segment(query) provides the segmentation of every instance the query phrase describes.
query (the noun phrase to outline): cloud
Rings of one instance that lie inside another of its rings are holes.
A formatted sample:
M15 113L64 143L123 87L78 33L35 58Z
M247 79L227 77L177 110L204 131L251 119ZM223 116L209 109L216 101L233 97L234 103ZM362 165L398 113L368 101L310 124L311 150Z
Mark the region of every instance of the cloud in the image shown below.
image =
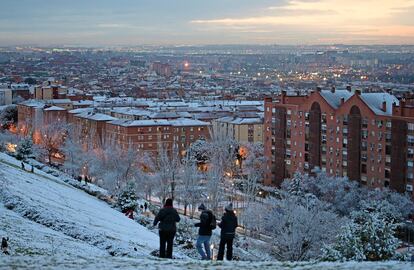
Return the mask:
M224 31L231 31L236 27L242 28L247 27L254 28L256 32L280 31L281 28L293 29L297 33L304 33L308 31L319 32L321 37L327 32L333 40L337 38L354 39L362 40L364 36L380 38L381 37L389 37L393 35L398 36L400 41L403 36L412 43L414 31L412 26L407 25L397 16L403 10L410 9L414 4L414 0L346 0L290 0L279 6L272 6L267 8L263 14L255 14L248 17L232 17L205 19L197 19L190 22L193 25L200 25L213 29ZM324 37L323 40L330 39ZM332 36L336 33L336 37ZM345 37L343 33L347 33Z
M98 24L97 27L100 28L133 28L133 26L128 24L111 23L101 23L103 24Z

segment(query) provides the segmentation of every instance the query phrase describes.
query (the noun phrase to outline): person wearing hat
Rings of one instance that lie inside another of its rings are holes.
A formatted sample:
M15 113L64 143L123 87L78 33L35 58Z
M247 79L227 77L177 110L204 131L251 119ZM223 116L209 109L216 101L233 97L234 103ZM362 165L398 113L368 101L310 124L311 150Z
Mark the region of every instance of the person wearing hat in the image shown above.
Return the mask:
M197 237L196 247L199 253L203 260L211 260L210 244L210 240L212 235L212 230L216 229L216 219L214 215L211 211L206 208L204 204L201 204L197 209L201 212L200 217L200 222L195 224L195 227L199 227L198 238ZM203 247L204 245L205 253Z
M231 203L225 207L225 212L222 217L221 221L218 225L221 229L221 235L218 254L217 256L217 260L223 260L225 247L227 246L226 259L230 261L233 256L233 242L235 235L236 228L238 227L238 221L236 216L234 212L232 203Z
M176 222L180 222L180 218L176 209L173 208L173 199L168 198L165 203L163 208L159 212L155 218L153 225L155 226L159 223L160 250L160 255L159 253L160 258L172 258L173 250L173 242L176 232Z

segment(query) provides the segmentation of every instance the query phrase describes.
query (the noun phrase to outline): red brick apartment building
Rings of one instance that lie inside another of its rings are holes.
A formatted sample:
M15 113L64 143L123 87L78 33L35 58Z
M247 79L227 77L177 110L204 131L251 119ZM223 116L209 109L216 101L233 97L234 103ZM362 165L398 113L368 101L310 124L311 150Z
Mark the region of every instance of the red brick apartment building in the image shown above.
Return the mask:
M264 134L265 154L267 161L265 180L266 184L280 185L283 179L291 177L295 171L311 173L313 168L318 167L330 175L345 176L362 184L373 188L390 187L401 192L407 191L412 194L413 182L414 132L414 108L407 105L388 93L363 93L359 91L341 90L316 90L305 96L289 96L284 92L274 100L270 98L265 98L265 113Z
M150 120L119 120L111 121L106 124L106 135L108 140L116 140L124 149L129 148L136 150L155 153L158 149L158 145L162 145L171 151L173 145L177 146L179 153L183 156L186 150L192 143L201 138L206 139L210 139L210 123L184 118L171 120L162 119Z

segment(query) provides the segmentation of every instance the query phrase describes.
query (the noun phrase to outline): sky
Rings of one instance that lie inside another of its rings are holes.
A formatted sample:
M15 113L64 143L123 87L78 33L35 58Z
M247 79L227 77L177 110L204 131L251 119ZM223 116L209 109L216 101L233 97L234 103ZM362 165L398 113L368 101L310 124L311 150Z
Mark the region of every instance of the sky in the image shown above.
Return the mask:
M188 45L211 44L271 44L292 45L325 44L414 44L414 0L0 0L0 46L17 45L120 45L128 46L139 45Z

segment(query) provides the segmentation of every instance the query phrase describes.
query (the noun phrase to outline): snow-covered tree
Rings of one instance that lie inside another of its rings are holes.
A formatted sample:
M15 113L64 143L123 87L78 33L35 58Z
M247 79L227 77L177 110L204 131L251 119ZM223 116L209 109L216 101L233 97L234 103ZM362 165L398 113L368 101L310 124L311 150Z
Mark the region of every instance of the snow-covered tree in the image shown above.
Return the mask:
M393 259L396 255L396 250L399 244L399 240L395 236L396 225L394 223L387 221L384 215L386 210L384 208L376 209L370 207L352 213L352 222L344 226L335 243L324 247L323 250L323 259L332 261L343 260L371 261L386 260Z
M176 147L173 147L172 151L169 152L166 147L166 145L159 144L158 147L157 154L155 158L155 162L154 179L157 184L157 188L156 192L161 201L165 201L165 199L169 197L174 198L175 196L175 188L179 170L180 164L178 157L178 152L176 151Z
M261 181L263 177L266 161L264 154L264 147L262 143L246 143L241 145L239 149L239 154L241 158L242 162L241 166L244 174L254 173L259 176Z
M138 164L141 156L139 152L130 148L126 149L122 149L115 143L117 142L111 140L104 144L102 148L97 148L93 150L94 155L88 162L88 173L93 177L99 181L97 182L113 194L116 194L119 190L125 186L127 182L132 180L135 176L138 168Z
M50 124L45 125L40 129L39 134L39 141L35 143L39 143L39 146L43 153L46 157L49 164L53 163L52 162L52 157L58 154L61 154L61 149L64 143L65 139L67 135L68 128L69 128L67 124L59 122L55 122Z
M10 105L1 110L0 113L0 129L4 129L6 130L10 129L13 125L16 125L18 119L17 106L15 105Z
M187 156L186 158L190 160L194 160L198 164L203 164L207 163L210 159L209 152L210 148L209 146L210 144L206 140L200 139L191 144L191 145L187 150Z
M217 212L219 204L224 198L224 190L223 186L224 180L224 175L223 168L216 164L209 168L205 175L206 182L205 187L205 191L207 195L207 199L209 207L213 212Z
M138 205L136 193L136 187L135 182L131 181L126 184L126 185L121 191L118 197L118 204L122 211L123 212L129 211L130 210L134 211Z
M328 244L333 242L343 221L335 214L326 209L326 205L315 198L312 200L300 200L300 198L292 196L288 198L280 200L274 200L274 204L267 212L264 217L265 227L265 231L271 238L271 253L279 260L297 261L314 259L321 255L321 249L324 244Z
M244 227L245 228L247 233L249 233L253 237L260 238L260 234L266 232L264 231L265 219L265 215L267 215L267 206L262 204L263 203L254 202L256 203L251 203L246 206L247 207L243 209L241 216L241 223Z
M318 172L315 177L296 172L292 179L285 180L282 184L282 190L294 195L305 194L312 194L322 201L329 203L332 210L342 216L348 216L353 211L358 209L360 202L368 196L368 189L364 187L360 187L356 181L350 181L345 177L328 176L325 172Z
M87 172L86 171L92 153L89 148L84 147L80 144L79 137L79 131L73 128L74 127L69 127L68 133L63 146L61 150L63 153L65 158L63 168L74 177Z
M367 197L366 197L365 201L371 202L375 202L377 207L382 207L387 204L391 205L388 208L392 207L394 209L390 209L393 213L396 222L400 222L408 218L410 214L414 213L414 203L410 198L409 194L403 194L387 189L381 190L370 190Z
M191 212L190 216L193 217L197 204L201 202L202 189L201 188L201 176L196 164L193 160L185 159L183 162L180 173L177 192L178 201L184 205L184 215L188 214L187 213L187 208L191 206Z
M307 174L303 174L297 171L298 172L295 172L292 178L284 181L281 186L283 190L287 192L288 194L296 196L302 196L309 191L307 188L308 183L310 180L308 175Z
M247 177L243 184L243 192L245 193L248 205L256 200L257 195L259 187L259 182L261 178L259 172L251 172Z
M33 143L31 138L30 137L26 137L17 144L16 151L16 158L21 160L25 160L26 159L33 154Z
M154 174L150 173L146 173L145 171L140 168L138 168L135 173L135 174L133 178L138 188L137 193L148 200L150 199L154 190L156 190L156 184L154 178Z

